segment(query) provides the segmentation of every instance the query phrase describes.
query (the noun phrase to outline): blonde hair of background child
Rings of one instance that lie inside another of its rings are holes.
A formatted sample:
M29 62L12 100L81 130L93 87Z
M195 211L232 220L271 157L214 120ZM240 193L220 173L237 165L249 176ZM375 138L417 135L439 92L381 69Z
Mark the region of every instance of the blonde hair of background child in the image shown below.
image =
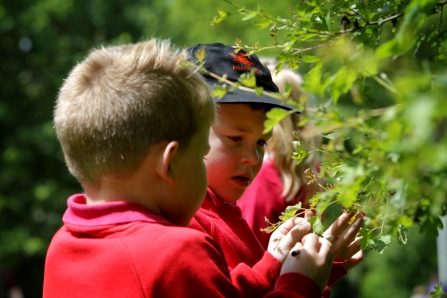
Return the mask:
M69 171L82 183L86 182L96 185L101 175L115 175L120 178L132 174L138 167L146 156L152 146L163 140L170 141L175 140L180 143L180 149L187 147L190 139L197 131L201 123L211 124L215 116L215 105L211 95L209 86L194 69L182 66L179 62L187 53L172 48L170 41L154 39L134 44L99 48L92 51L83 62L74 67L61 88L54 113L54 123L57 137L60 141Z
M293 151L292 142L296 140L294 136L294 132L304 128L299 126L300 114L293 114L288 116L274 127L272 138L268 141L266 149L267 156L271 157L276 168L280 174L283 185L283 190L282 195L285 199L289 203L297 194L304 184L308 190L302 193L306 197L299 200L304 202L310 199L317 191L317 185L313 183L307 186L307 179L305 178L304 171L309 168L316 174L317 160L317 154L313 153L309 153L308 155L301 163L297 164L295 160L291 158ZM303 81L300 75L288 68L284 68L277 74L275 69L278 63L273 59L269 58L262 58L261 61L272 73L273 80L283 94L286 90L286 83L291 85L290 99L299 103L302 92L299 86ZM305 143L319 148L320 143L320 139L315 137L303 140ZM301 114L305 114L304 110Z

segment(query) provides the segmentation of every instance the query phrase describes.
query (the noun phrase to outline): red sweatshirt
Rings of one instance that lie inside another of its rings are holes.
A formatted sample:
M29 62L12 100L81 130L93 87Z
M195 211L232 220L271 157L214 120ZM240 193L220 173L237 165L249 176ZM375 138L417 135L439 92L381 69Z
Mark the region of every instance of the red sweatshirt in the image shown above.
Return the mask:
M251 184L246 190L240 199L236 204L241 208L242 214L248 224L265 249L267 249L271 234L260 231L260 228L266 228L267 226L264 217L266 217L273 223L278 221L278 218L286 208L288 206L296 205L299 202L303 202L306 195L304 186L291 201L287 203L282 194L283 188L283 184L279 173L271 160L265 160L259 173ZM307 208L308 205L302 205Z
M104 204L86 205L85 195L73 195L68 200L68 208L63 217L64 225L54 236L48 250L45 266L43 298L58 297L191 297L241 297L240 290L232 284L226 263L223 258L221 250L209 236L187 228L174 226L165 219L151 212L139 204L128 202L113 202ZM294 273L281 275L275 286L276 290L267 297L318 297L319 293L317 284L304 276ZM290 280L306 280L302 285L292 284Z
M273 286L278 278L280 273L281 265L277 259L264 249L243 217L239 206L224 201L219 198L208 188L206 197L201 207L195 215L189 226L209 234L218 244L222 249L230 270L231 277L235 285L243 289L243 293L245 297L260 297L273 290ZM347 273L340 265L333 267L328 284L330 286ZM322 297L330 297L330 288L326 287ZM294 280L293 283L302 283L298 280Z

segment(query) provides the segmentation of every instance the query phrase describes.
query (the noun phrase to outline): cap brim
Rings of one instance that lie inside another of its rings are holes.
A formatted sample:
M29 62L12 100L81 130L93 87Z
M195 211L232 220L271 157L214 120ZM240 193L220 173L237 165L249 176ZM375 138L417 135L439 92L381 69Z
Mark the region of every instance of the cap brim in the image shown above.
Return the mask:
M247 103L245 104L256 103L265 104L284 109L289 111L297 109L297 107L288 104L282 101L266 95L258 95L254 92L246 91L240 89L236 89L227 93L221 98L214 98L217 103ZM214 79L209 78L205 78L209 85L213 86L217 84L218 85L223 85L223 84ZM300 111L296 111L296 113L300 113Z

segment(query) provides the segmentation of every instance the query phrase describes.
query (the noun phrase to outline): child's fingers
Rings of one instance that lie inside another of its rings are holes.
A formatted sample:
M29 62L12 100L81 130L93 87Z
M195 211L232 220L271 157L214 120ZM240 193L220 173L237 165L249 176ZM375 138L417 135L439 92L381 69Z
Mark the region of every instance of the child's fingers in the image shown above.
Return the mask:
M277 235L283 235L283 236L289 233L295 226L305 224L307 223L308 224L303 218L291 218L279 226L272 235L276 234Z
M364 217L359 214L355 220L336 240L337 241L333 241L333 249L335 252L341 249L343 249L351 243L353 242L362 226L364 219Z
M342 234L349 222L355 214L356 213L344 213L336 219L332 225L322 234L326 238L332 236L334 237L334 240L337 240L340 234ZM347 237L351 237L353 239L356 235L362 224L365 213L361 211L357 213L356 221L360 218L363 220L352 228L352 224L347 230L348 232ZM354 237L352 237L353 233Z
M282 242L285 242L282 244L288 247L292 247L296 242L301 241L303 237L311 232L311 226L308 222L304 221L294 226L290 232L284 237Z
M323 238L319 238L319 243L320 249L319 247L319 252L325 255L328 254L330 254L332 260L332 262L334 257L332 251L332 243L329 241Z
M304 214L304 219L306 219L306 220L314 216L314 212L310 210L306 210Z
M311 232L311 226L309 222L302 218L294 218L287 221L280 226L271 236L269 244L267 251L271 253L278 261L282 263L288 255L290 250L307 234Z
M323 234L324 238L331 236L337 237L341 234L352 217L353 217L354 213L344 213L338 217L334 222Z
M302 241L304 248L309 249L313 251L318 251L319 242L319 238L320 238L318 235L311 233L303 237Z
M359 243L360 239L362 238L356 238L355 240L341 250L337 251L334 248L335 244L332 245L332 249L334 252L335 256L335 260L341 262L345 261L349 259L356 254L361 250Z
M301 220L295 220L296 224L280 239L280 241L277 246L281 249L284 250L290 250L297 242L301 241L303 237L311 232L311 226L308 222L301 218ZM282 231L286 232L287 228Z
M359 251L346 261L342 264L342 267L347 271L348 271L358 265L363 259L363 252L364 251L360 250Z

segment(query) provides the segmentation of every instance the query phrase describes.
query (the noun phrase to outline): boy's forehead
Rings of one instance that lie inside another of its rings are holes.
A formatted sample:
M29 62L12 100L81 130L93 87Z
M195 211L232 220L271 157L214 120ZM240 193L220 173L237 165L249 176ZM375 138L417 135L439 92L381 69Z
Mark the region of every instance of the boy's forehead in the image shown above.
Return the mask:
M215 124L220 126L224 126L233 130L238 131L245 133L250 133L262 131L264 128L264 123L266 119L266 110L263 109L253 110L251 106L247 104L222 104L218 105L216 121ZM266 136L270 137L272 133L270 131Z

